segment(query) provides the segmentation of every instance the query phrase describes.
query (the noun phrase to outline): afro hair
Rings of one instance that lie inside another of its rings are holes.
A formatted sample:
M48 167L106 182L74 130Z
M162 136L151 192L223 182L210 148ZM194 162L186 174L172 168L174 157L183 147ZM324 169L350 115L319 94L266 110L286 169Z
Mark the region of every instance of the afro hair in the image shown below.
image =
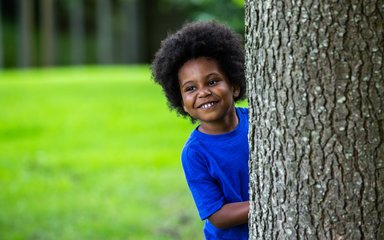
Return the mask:
M217 62L220 68L226 75L231 85L240 87L240 95L233 100L237 101L246 98L246 85L244 67L244 52L242 38L236 33L226 26L213 21L206 22L197 22L185 24L181 29L165 38L161 43L160 48L155 55L151 68L152 72L152 76L156 83L160 84L164 92L171 110L176 110L181 116L190 116L184 110L179 86L178 73L183 64L189 60L201 57L205 57L213 59Z

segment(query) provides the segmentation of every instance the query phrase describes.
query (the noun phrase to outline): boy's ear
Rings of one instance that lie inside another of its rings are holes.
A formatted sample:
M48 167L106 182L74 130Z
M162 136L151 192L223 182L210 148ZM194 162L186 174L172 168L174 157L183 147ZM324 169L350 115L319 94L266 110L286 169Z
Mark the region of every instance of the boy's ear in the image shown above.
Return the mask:
M236 98L240 95L240 87L238 86L234 86L233 89L233 97Z

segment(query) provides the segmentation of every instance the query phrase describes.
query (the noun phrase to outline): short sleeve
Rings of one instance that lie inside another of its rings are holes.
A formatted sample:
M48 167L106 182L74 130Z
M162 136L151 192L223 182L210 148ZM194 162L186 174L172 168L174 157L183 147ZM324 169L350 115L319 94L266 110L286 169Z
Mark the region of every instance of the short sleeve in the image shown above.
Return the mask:
M197 208L201 219L203 220L206 219L221 208L224 204L224 197L222 192L220 188L217 183L216 179L211 175L209 171L209 167L206 160L195 151L191 148L185 147L182 153L182 163L187 183L194 199Z

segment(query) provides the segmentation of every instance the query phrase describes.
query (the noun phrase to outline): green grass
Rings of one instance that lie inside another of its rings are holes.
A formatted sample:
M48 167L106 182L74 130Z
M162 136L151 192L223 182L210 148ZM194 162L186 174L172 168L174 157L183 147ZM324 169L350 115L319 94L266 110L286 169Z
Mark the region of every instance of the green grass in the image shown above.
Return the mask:
M180 162L180 150L193 127L188 120L177 117L175 113L168 110L161 89L150 80L148 66L133 66L129 67L95 67L28 70L23 71L9 70L0 73L0 239L202 239L202 225L185 182Z

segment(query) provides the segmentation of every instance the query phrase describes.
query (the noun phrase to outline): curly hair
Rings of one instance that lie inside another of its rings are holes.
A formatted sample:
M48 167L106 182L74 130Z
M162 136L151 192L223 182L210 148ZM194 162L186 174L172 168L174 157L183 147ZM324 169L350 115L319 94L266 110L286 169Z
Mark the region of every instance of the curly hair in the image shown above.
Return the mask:
M232 85L240 88L240 95L233 100L236 101L246 98L246 85L244 69L244 52L242 38L236 33L227 27L214 21L186 23L180 30L170 35L161 42L160 48L155 55L154 59L151 66L152 76L156 83L160 84L166 96L170 110L176 110L181 116L190 116L184 111L181 94L179 86L178 73L183 64L189 60L201 57L213 58L218 64L219 68L223 71Z

